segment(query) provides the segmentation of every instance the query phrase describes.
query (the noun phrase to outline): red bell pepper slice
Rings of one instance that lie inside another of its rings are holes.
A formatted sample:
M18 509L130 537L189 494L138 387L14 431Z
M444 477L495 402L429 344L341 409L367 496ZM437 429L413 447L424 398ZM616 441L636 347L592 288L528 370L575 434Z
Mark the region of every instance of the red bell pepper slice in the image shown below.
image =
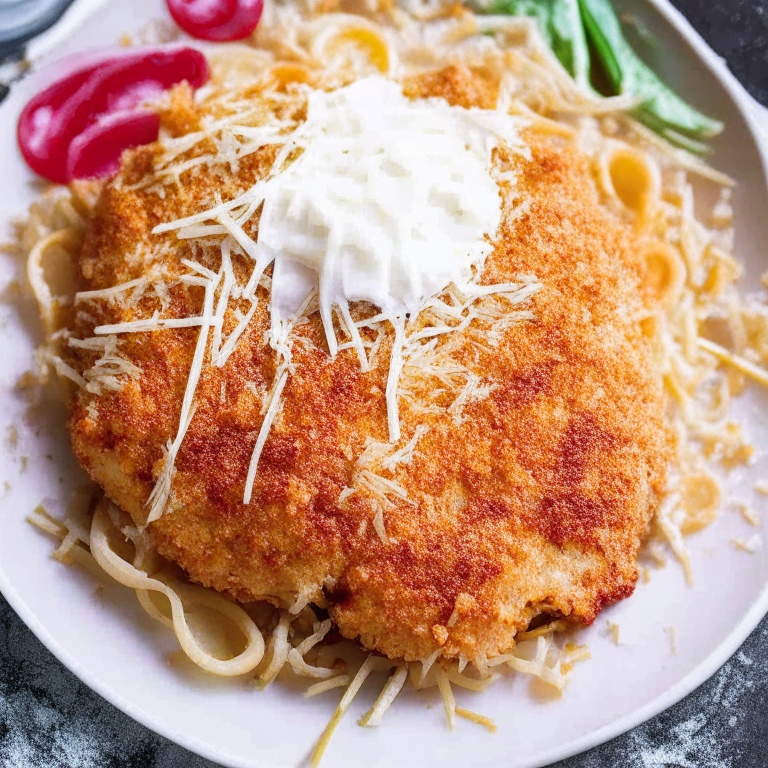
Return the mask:
M137 113L143 104L158 97L175 84L187 80L194 89L205 83L209 76L207 62L200 52L191 48L175 48L163 50L156 49L110 58L77 71L52 85L30 101L22 113L18 126L18 142L25 160L35 172L57 183L65 183L72 179L70 171L93 166L83 160L84 140L80 141L76 153L77 159L69 162L68 153L75 138L87 134L87 129L104 123L104 127L89 134L99 141L98 153L105 162L96 164L101 168L116 167L123 149L156 140L159 129L159 119L152 122L158 127L153 136L149 128L151 120L136 120ZM109 163L104 155L110 145L106 138L110 134L115 140L113 162ZM137 130L135 142L129 139L127 131L131 125ZM126 126L118 131L117 125L124 121Z
M66 175L68 179L100 178L113 175L118 171L122 152L128 149L155 141L159 133L160 119L156 113L139 111L130 113L122 113L113 118L94 123L73 139L68 149L67 156Z
M263 8L263 0L167 0L167 4L172 17L181 28L195 38L212 41L230 41L244 39L251 35L259 22Z

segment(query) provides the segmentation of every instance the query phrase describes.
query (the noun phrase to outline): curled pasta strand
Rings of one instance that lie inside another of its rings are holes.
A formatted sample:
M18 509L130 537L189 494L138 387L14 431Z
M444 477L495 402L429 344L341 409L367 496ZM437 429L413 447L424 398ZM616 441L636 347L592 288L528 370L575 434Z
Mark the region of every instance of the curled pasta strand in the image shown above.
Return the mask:
M439 666L435 667L437 683L443 702L450 731L455 728L455 701L450 682L444 670Z
M291 646L288 638L288 634L293 616L287 611L282 611L280 617L277 627L273 631L269 641L269 650L271 654L271 659L267 668L260 676L260 684L261 688L266 687L279 673L287 661Z
M323 16L312 24L307 31L310 41L310 50L316 61L331 65L335 63L346 67L353 65L357 68L362 67L361 63L344 55L345 48L356 50L360 53L364 53L370 67L382 74L388 74L395 68L395 49L391 44L384 29L377 24L360 16L341 13L336 13Z
M483 692L496 681L497 675L489 675L489 677L481 679L472 678L462 674L452 667L448 667L445 671L450 682L463 688L478 692Z
M646 216L651 211L657 208L661 193L661 175L657 163L647 154L630 145L620 141L611 140L599 157L599 176L601 184L610 202L619 210L627 211L638 216Z
M56 231L39 240L31 250L27 259L27 272L28 282L38 305L45 332L49 336L56 331L54 305L55 298L45 278L44 259L46 253L51 247L58 246L68 250L75 248L80 241L80 232L74 227L68 227Z
M109 502L104 499L96 509L91 530L91 550L97 562L107 573L120 583L139 591L145 591L146 603L153 606L149 614L155 616L156 609L149 601L148 590L162 593L170 603L172 615L171 624L184 651L191 660L205 671L212 674L225 677L241 675L251 671L258 665L264 655L264 641L260 630L244 610L223 598L202 588L189 585L176 584L172 587L147 575L118 556L110 546L108 535L111 525L106 508ZM187 624L183 601L198 604L218 612L232 621L247 639L247 645L241 654L229 660L219 660L200 647ZM139 595L143 607L147 610L147 606Z
M145 589L135 589L136 595L141 606L149 616L171 629L174 629L174 623L172 619L162 613L155 605L152 601L149 590Z
M339 673L334 669L315 666L308 664L299 653L296 648L292 648L289 652L287 658L288 662L291 666L296 674L321 679L327 679L335 676Z

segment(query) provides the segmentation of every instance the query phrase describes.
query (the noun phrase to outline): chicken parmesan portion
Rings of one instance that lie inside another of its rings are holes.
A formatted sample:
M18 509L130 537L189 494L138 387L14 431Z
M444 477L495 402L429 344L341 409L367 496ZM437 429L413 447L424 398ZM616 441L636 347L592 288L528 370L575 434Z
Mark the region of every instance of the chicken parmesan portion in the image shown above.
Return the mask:
M529 126L521 132L526 151L513 151L502 142L492 150L502 214L496 231L486 233L487 250L473 296L448 285L396 328L371 301L358 300L324 318L317 296L302 294L280 344L275 345L272 291L278 283L277 266L254 278L261 208L238 229L235 215L152 234L159 227L221 206L268 178L281 151L280 132L307 119L307 88L248 93L247 118L260 147L245 155L204 136L212 121L230 118L216 103L197 103L180 87L161 115L175 155L162 142L125 153L118 176L105 185L94 205L78 264L82 285L71 323L67 362L86 383L71 396L69 425L76 457L95 482L146 531L158 552L184 569L190 579L246 603L263 599L297 614L308 603L327 611L341 635L391 658L422 660L436 654L482 662L514 648L516 634L551 617L588 625L606 604L631 595L638 577L637 553L662 492L671 450L653 320L655 300L641 291L640 232L611 212L601 199L591 162L576 149ZM492 107L497 94L480 75L455 66L406 81L405 95L466 110ZM329 349L329 322L339 347Z

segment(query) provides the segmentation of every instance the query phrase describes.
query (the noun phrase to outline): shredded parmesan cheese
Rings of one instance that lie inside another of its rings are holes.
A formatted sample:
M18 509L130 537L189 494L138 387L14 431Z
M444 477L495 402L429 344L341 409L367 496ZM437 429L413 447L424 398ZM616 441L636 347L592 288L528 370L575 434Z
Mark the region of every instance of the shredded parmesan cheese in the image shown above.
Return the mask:
M466 709L456 707L454 708L455 714L485 727L492 733L497 732L497 727L493 721L487 717Z
M338 687L345 687L350 683L351 679L349 675L343 674L332 678L312 685L304 691L304 696L307 698L320 694Z
M389 669L394 663L381 657L369 656L360 668L347 689L332 718L319 740L311 756L311 768L317 768L336 728L341 719L359 690L371 672L377 669Z
M368 727L375 727L380 725L384 714L394 701L397 696L402 689L408 676L408 664L401 662L391 676L382 690L372 709L360 720L360 725Z
M279 338L289 316L298 317L297 286L317 287L319 310L332 357L343 347L355 348L363 371L369 368L380 338L368 355L349 302L365 300L381 307L376 323L390 322L395 332L386 394L391 444L399 443L398 382L410 355L424 339L465 328L479 314L463 310L483 296L516 294L512 302L522 301L538 289L516 285L482 286L475 282L502 217L499 184L512 185L515 175L496 172L491 163L492 152L502 141L513 153L529 152L519 135L522 122L503 111L458 108L438 99L409 101L395 82L372 76L331 92L309 92L306 120L287 133L259 133L258 140L280 146L271 171L238 198L190 217L155 227L154 234L176 230L182 239L227 233L222 250L223 285L213 322L206 315L181 320L158 318L97 328L98 334L198 325L214 327L213 358L221 366L251 318L245 317L221 350L221 323L233 285L228 240L237 244L255 263L243 297L252 298L266 268L272 261L272 345L288 364L287 338ZM471 297L453 324L407 335L405 319L419 316L424 304L453 283ZM249 503L260 454L275 416L288 373L283 369L275 381L270 403L252 456L244 498ZM475 396L488 396L471 374L452 414L460 422L463 404ZM242 228L262 205L257 243ZM210 283L222 277L189 260L185 264ZM340 346L334 325L334 306L350 341ZM413 447L406 446L394 461L408 461ZM221 146L234 147L230 137Z
M670 651L673 656L677 655L677 629L676 625L672 625L667 628L667 632L670 645Z

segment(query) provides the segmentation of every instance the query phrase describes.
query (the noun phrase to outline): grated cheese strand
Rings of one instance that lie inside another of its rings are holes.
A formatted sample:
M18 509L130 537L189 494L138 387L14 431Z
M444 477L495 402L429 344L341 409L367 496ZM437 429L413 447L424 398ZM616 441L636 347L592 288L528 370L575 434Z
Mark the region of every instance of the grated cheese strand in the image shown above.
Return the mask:
M408 674L408 666L406 662L401 662L386 683L373 707L359 722L360 725L366 727L377 727L382 721L384 715L396 698L402 689L406 681Z
M91 300L112 298L118 296L123 293L147 286L150 281L145 277L141 277L106 289L76 292L75 296L75 304Z
M397 388L404 365L403 351L405 344L405 334L404 319L400 316L395 316L391 320L395 333L392 350L386 389L386 394L388 425L390 443L397 443L400 439L400 429L397 396Z
M428 657L422 662L422 667L418 682L418 687L421 687L424 683L428 673L442 653L442 648L438 648Z
M349 685L332 718L326 727L312 753L311 760L311 768L318 768L319 764L332 736L344 714L347 710L361 687L371 672L377 669L385 669L391 667L393 662L380 657L368 656Z
M297 653L302 657L317 644L323 640L330 630L332 626L332 621L329 619L325 619L320 625L314 634L304 640L296 649Z
M200 330L182 403L178 432L168 452L163 470L147 502L150 509L146 525L160 518L165 510L170 495L172 478L175 468L175 459L195 411L193 401L198 382L200 378L206 349L209 329L214 324L213 309L214 293L222 275L221 270L215 280L210 280L206 285L203 312L203 322Z
M656 517L661 530L673 551L682 565L689 586L693 584L692 566L689 553L679 526L674 521L672 516L679 507L681 502L679 494L673 493L666 497L659 506Z
M491 732L494 733L497 731L497 727L492 719L469 710L457 707L454 708L455 714L485 727Z
M438 665L435 669L437 682L443 701L450 730L453 730L455 726L455 716L456 710L455 701L450 683L445 671Z
M323 693L334 688L347 686L351 680L350 675L342 674L328 680L325 680L314 684L308 687L304 693L304 697L307 698Z
M406 355L405 317L418 315L424 301L453 283L464 286L477 297L502 292L522 299L536 289L512 282L496 288L469 283L493 248L490 242L500 224L502 203L499 184L514 185L515 174L495 174L491 154L502 141L510 151L528 155L530 151L519 134L524 122L501 111L457 108L437 99L412 101L404 96L398 83L379 77L368 77L331 92L309 91L306 120L285 137L257 128L254 141L282 145L268 174L237 198L202 213L155 227L154 234L176 230L179 236L189 237L192 228L219 226L257 263L243 295L252 297L266 267L274 261L272 293L273 317L295 314L295 285L313 275L319 292L319 309L331 357L339 351L332 309L338 306L364 372L371 366L357 324L352 320L349 303L365 299L381 308L380 318L395 325L396 341L393 347L386 393L390 443L397 444L400 432L396 394ZM242 228L262 203L257 243ZM427 331L428 336L462 330L473 319L470 313L458 327ZM194 232L211 235L210 228ZM227 162L236 162L237 150ZM242 128L239 135L254 133Z
M768 386L768 371L743 357L732 353L723 347L706 339L699 337L697 340L700 347L704 350L713 354L721 360L729 364L749 376L762 385Z
M269 434L273 422L281 403L280 399L290 372L285 368L279 372L279 377L273 387L270 404L261 426L255 447L252 454L247 475L243 500L244 505L250 504L256 473L260 456Z
M220 354L223 324L226 310L235 285L235 281L231 258L231 241L226 237L221 246L221 270L223 274L223 282L218 303L216 307L211 350L212 360L217 361Z

